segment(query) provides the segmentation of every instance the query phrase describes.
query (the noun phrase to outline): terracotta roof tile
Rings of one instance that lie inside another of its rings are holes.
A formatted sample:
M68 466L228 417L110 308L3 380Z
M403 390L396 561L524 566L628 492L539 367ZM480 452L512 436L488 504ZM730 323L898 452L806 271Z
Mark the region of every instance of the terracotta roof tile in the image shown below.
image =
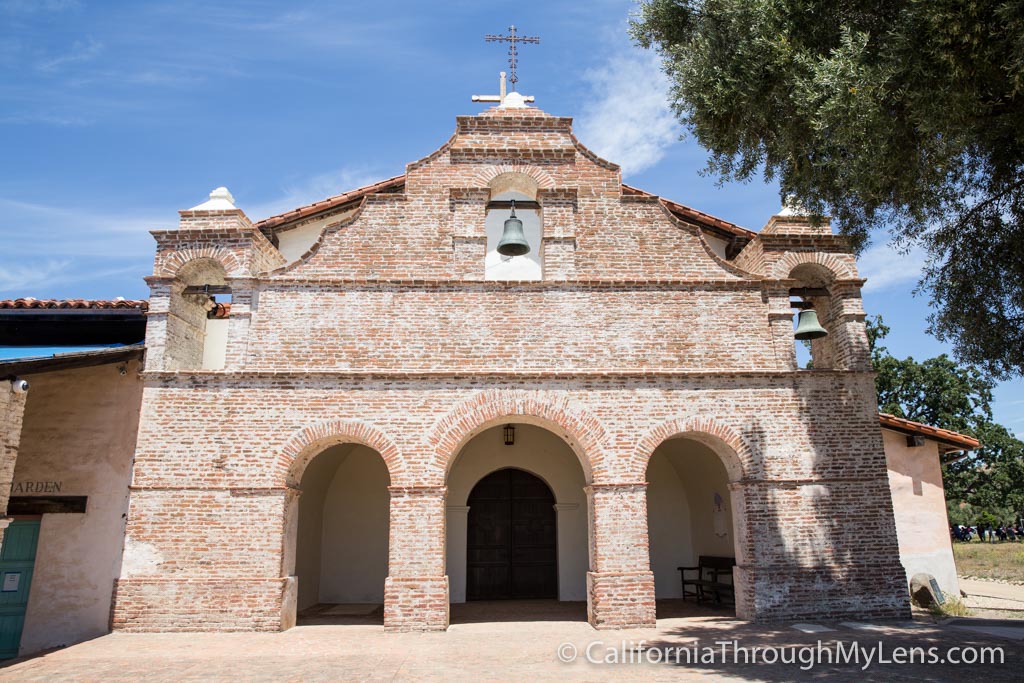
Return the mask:
M10 300L0 300L0 309L69 309L92 310L132 309L148 310L148 300L130 300L126 299L104 300L96 300L74 299L68 300L46 299L36 299L29 297Z
M268 230L289 222L309 217L324 212L374 193L393 191L397 190L404 186L405 180L404 174L386 180L333 196L287 212L266 218L256 223L255 227L262 230Z
M659 197L659 201L671 212L681 218L696 223L701 226L724 232L741 238L753 239L758 233L703 212L667 199ZM628 196L640 196L653 197L657 196L637 188L624 184L622 184L623 193Z
M929 438L952 448L946 450L974 450L981 446L980 441L972 437L952 431L931 426L884 413L878 413L881 426L905 433L920 435Z

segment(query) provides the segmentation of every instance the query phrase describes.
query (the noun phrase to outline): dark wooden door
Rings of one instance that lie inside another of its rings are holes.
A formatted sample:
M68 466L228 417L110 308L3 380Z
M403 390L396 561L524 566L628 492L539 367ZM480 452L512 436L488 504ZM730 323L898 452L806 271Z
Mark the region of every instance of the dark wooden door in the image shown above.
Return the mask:
M468 498L467 573L467 600L557 598L557 561L555 500L551 491L542 479L519 469L503 469L486 476L477 483Z

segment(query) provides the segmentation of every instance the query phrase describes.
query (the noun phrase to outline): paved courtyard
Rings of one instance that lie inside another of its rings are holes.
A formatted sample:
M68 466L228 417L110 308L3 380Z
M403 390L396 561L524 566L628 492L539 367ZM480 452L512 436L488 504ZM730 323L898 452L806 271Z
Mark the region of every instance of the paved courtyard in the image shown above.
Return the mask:
M385 634L372 610L340 607L331 615L307 616L301 625L286 632L266 634L114 634L0 667L0 681L201 681L466 680L564 681L603 680L734 680L779 681L827 679L857 681L1020 681L1023 658L1019 653L1024 630L981 624L979 628L914 622L887 623L817 622L794 628L793 624L757 625L735 620L726 610L685 606L671 602L659 605L660 613L682 615L659 619L657 629L595 632L582 618L581 605L539 602L480 603L452 608L452 625L447 632ZM981 656L980 647L1002 648L1003 664L898 664L901 649L930 648L936 658L947 657L950 648L960 648L953 656L965 659ZM860 662L840 663L835 660L838 647ZM886 662L878 663L879 651Z

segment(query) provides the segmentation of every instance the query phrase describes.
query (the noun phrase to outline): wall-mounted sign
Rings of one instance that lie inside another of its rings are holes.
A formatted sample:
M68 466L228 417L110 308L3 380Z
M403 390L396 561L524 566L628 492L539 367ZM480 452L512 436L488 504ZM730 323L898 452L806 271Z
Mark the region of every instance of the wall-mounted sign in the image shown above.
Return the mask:
M45 493L60 493L63 481L27 481L25 482L13 482L11 490L11 494L29 494L34 493L38 494Z
M0 588L0 592L17 592L20 585L21 572L8 572L3 575L2 588Z

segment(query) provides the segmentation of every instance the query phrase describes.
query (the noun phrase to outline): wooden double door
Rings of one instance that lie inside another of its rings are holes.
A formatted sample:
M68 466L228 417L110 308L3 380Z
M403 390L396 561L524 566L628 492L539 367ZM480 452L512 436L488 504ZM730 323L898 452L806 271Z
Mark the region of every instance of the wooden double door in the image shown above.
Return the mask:
M480 480L473 489L468 499L467 572L466 600L558 598L555 496L544 481L525 471L510 468L496 471Z

